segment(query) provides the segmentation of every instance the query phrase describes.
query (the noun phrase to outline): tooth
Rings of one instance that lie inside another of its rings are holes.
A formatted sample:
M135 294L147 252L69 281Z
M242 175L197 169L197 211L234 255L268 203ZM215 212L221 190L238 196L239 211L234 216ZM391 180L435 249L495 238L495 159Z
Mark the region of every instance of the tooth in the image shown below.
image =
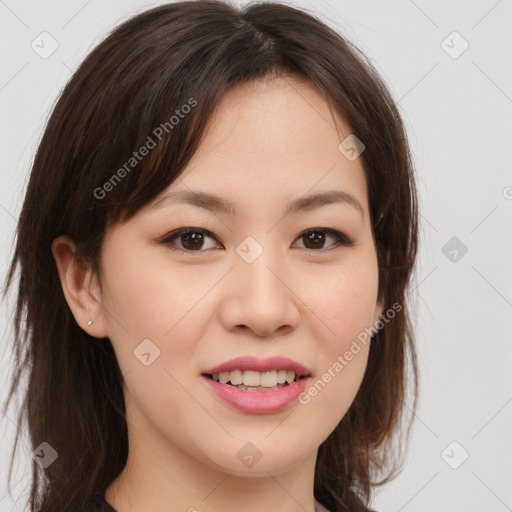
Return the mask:
M243 375L241 370L235 370L230 372L229 377L229 381L230 381L232 385L239 385L243 383Z
M244 371L243 374L243 384L246 386L252 386L250 387L260 386L260 372L256 371Z
M280 370L274 370L263 372L249 370L243 371L238 369L230 372L222 372L212 374L213 380L225 384L229 383L234 386L254 388L263 387L266 389L274 389L278 385L282 385L286 383L290 384L300 377L292 371Z
M262 372L261 375L261 381L260 385L264 387L272 387L276 386L277 382L277 371L273 370L274 371Z
M280 384L284 384L286 381L287 372L284 370L281 370L277 371L277 383Z

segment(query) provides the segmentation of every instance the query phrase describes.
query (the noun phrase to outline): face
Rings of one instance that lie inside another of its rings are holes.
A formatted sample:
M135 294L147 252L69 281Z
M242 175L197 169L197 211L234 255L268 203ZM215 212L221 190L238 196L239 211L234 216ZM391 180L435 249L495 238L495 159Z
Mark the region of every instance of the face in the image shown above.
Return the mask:
M381 312L377 304L378 274L376 253L370 224L367 185L361 159L348 160L338 148L341 140L352 132L338 117L338 133L327 103L310 83L288 78L246 84L226 94L201 146L181 176L149 206L140 211L132 220L108 230L101 253L101 308L95 323L103 326L114 347L124 379L129 429L148 445L158 446L162 452L241 475L261 475L286 471L312 455L345 415L363 379L369 347L361 343L348 361L346 355L361 332L373 325ZM219 202L194 204L165 195L180 191L197 198L204 192L223 199ZM256 386L273 387L286 370L307 376L270 392ZM335 201L299 201L310 194L341 192ZM256 390L237 389L230 383L217 383L204 374L245 383ZM262 458L253 466L250 457ZM232 206L222 209L219 205L230 202Z

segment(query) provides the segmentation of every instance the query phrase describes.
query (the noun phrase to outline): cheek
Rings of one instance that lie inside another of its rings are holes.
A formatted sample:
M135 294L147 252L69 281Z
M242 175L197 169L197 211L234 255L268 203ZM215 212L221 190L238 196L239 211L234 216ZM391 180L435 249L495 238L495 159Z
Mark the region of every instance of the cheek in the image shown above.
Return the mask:
M347 413L354 401L364 376L368 354L368 346L361 345L360 351L350 361L344 360L342 354L339 359L333 357L325 367L323 373L313 378L310 384L299 397L301 416L304 420L301 423L301 439L317 439L321 443L331 434Z
M155 339L163 343L172 338L180 346L179 332L182 325L194 317L196 307L207 290L213 287L218 278L211 273L198 272L191 268L170 263L170 259L163 251L155 256L155 251L130 250L122 249L112 244L104 259L106 294L105 306L109 309L109 326L113 332L125 337L128 333L134 343L145 338Z
M339 422L346 413L354 399L364 376L368 358L370 337L369 328L373 326L378 288L378 272L376 259L369 254L356 259L353 264L341 266L336 270L329 269L330 279L321 276L325 269L318 268L317 273L310 273L307 278L323 285L310 289L307 302L318 319L316 335L317 345L317 366L320 370L302 396L301 403L314 419L312 428L322 429L328 434Z
M215 284L215 276L210 275L200 280L194 280L194 273L189 269L181 269L153 256L150 261L143 251L121 249L112 245L104 258L105 292L105 307L108 311L107 318L108 330L125 382L125 395L130 424L148 429L147 420L166 436L185 428L183 424L190 417L204 415L204 411L192 400L186 390L190 379L192 354L197 347L195 340L201 339L201 327L198 322L200 315L204 316L200 301L206 290ZM189 422L185 426L190 434L201 426ZM181 419L173 422L168 421L170 416Z
M309 418L303 424L305 430L302 435L325 439L334 429L346 414L355 398L364 376L368 360L370 336L368 330L373 324L377 293L377 287L373 280L378 278L370 268L363 274L345 274L336 281L331 281L324 289L323 293L317 295L315 312L321 320L317 333L317 367L319 371L312 379L310 384L299 398L303 412L304 418Z
M342 353L350 347L351 342L373 325L378 291L378 272L376 260L371 253L366 254L355 254L354 258L337 267L313 267L308 270L307 278L302 285L302 296L306 298L305 302L317 318L317 326L322 326L323 352L331 358L335 355Z

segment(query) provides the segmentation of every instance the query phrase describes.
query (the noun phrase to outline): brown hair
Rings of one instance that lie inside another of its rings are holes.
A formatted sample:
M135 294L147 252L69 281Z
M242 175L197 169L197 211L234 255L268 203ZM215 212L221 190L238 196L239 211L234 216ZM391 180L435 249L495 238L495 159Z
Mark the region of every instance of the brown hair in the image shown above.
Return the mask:
M372 338L366 373L357 395L346 415L319 449L314 486L315 497L331 511L363 511L370 498L371 486L392 479L401 464L393 441L402 423L406 391L413 389L411 411L416 407L418 374L409 307L405 296L416 257L418 232L417 202L412 161L404 127L397 107L371 63L358 49L313 15L291 6L270 2L252 3L242 9L218 0L194 0L166 4L138 14L113 30L87 57L64 88L52 112L34 160L17 229L16 247L5 284L4 299L19 265L20 271L14 322L14 373L4 413L25 376L28 380L11 461L9 484L22 421L26 420L33 449L46 441L59 453L56 461L44 470L33 460L30 508L46 512L78 510L88 497L103 493L127 463L128 446L122 377L110 340L97 341L78 326L64 297L50 246L59 235L70 235L77 243L76 258L98 271L100 251L106 228L133 216L177 179L198 146L220 98L237 84L277 76L298 76L315 84L367 148L361 156L367 179L372 229L375 237L379 270L379 296L386 310L397 302L403 309ZM162 123L168 128L157 146L103 196L97 192ZM197 104L171 129L168 120L192 98Z

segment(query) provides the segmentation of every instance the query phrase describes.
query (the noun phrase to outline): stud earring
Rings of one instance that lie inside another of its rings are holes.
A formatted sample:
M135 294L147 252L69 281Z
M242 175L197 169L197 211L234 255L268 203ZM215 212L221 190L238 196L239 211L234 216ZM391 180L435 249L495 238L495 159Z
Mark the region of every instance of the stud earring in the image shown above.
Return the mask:
M93 321L91 320L90 319L87 323L88 326L92 325Z

